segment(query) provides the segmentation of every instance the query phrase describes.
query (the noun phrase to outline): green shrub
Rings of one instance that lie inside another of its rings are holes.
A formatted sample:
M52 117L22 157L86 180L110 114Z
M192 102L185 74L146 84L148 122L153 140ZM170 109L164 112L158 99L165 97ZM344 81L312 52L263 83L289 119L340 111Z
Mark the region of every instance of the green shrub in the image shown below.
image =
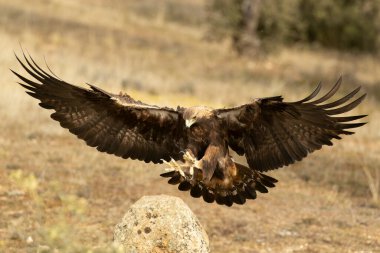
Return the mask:
M379 9L380 6L379 1L367 0L338 0L332 1L328 0L316 1L301 0L299 7L301 15L301 21L306 24L305 36L306 42L317 42L323 46L333 48L344 50L376 51L379 49L379 34L380 30Z
M256 0L213 0L208 6L210 29L210 33L214 36L221 37L219 36L230 37L233 41L236 36L243 36L242 34L250 33L262 41L261 45L293 44L298 43L317 44L327 48L332 48L342 50L352 50L372 52L379 51L380 45L380 1L368 0L322 0L318 1L302 0L271 0L259 1L259 11L255 12L257 16L248 18L254 18L258 19L255 30L246 30L245 26L249 21L242 11L244 3Z

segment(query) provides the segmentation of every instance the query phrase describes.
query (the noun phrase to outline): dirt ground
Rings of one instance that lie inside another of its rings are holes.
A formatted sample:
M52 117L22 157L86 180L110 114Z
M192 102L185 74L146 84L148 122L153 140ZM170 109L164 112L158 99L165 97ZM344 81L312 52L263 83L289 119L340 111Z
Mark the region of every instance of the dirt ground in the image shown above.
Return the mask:
M197 216L209 235L212 252L380 252L380 206L379 202L380 166L380 115L379 111L380 87L380 56L341 53L300 47L278 49L271 55L239 58L231 51L227 41L209 42L204 39L205 27L196 22L203 14L204 1L182 1L177 10L198 10L197 15L190 15L188 20L179 19L170 7L176 2L167 0L159 7L155 7L154 1L111 1L37 0L27 4L23 0L0 1L0 217L0 252L113 252L112 245L113 228L132 204L144 195L168 194L182 198ZM230 106L249 101L254 97L282 95L289 101L305 97L319 80L323 80L326 89L343 73L343 93L361 84L369 97L354 113L369 114L367 125L357 130L357 134L348 137L294 165L269 173L280 181L275 188L242 206L225 207L206 203L176 189L159 176L165 166L127 160L101 153L89 147L49 118L50 112L39 107L37 101L25 94L8 68L24 73L17 64L13 52L21 54L20 45L31 53L40 64L44 66L44 57L53 71L66 81L80 85L89 82L115 93L122 90L145 102L169 106L205 104L211 106Z

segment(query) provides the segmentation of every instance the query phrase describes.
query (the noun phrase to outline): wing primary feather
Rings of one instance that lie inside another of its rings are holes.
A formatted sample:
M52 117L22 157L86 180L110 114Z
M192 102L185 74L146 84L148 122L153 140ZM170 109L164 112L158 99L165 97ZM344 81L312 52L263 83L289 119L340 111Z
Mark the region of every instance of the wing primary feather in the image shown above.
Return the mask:
M35 92L37 91L37 88L32 86L29 86L20 82L17 82L17 83L26 89L30 91Z
M332 119L336 122L345 122L352 121L363 118L369 116L367 115L357 115L359 116L355 116L339 117L332 117Z
M364 99L366 96L366 94L363 95L351 103L339 108L331 110L326 110L326 112L328 115L332 115L339 114L347 112L351 110L361 103Z
M330 146L334 145L333 144L330 140L331 139L327 136L321 136L317 137L317 140L323 144Z
M314 98L320 91L322 87L322 83L320 82L319 82L316 88L310 95L303 99L299 101L295 102L296 103L302 103L310 100Z
M42 71L42 72L42 73L40 71L36 70L28 60L26 56L23 48L21 47L22 52L23 56L27 63L35 72L38 76L44 79L48 76L46 76L42 74L43 73L46 73L41 69L40 69L36 63L34 61L30 55L28 51L27 52L30 58L36 66L36 67ZM36 76L31 74L28 70L30 69L25 67L27 66L23 64L16 54L15 53L16 58L23 67L24 69L28 71L29 75L30 74L38 80L42 82L40 79L36 78Z
M33 65L28 59L23 51L23 54L24 58L28 65L34 72L36 74L42 78L42 80L50 79L49 78L49 76L43 75L45 74L40 72L42 71L40 71L35 67Z
M336 93L340 86L342 81L342 76L340 76L340 77L330 91L326 94L320 98L310 103L314 104L318 104L327 100L330 98Z
M356 94L358 93L361 88L360 86L353 91L347 95L338 100L328 104L318 106L321 107L319 108L326 109L338 106L344 103L350 99Z
M58 77L51 69L47 62L45 56L44 58L45 64L48 69L50 72L57 80L62 81L61 78Z
M342 133L340 134L351 135L355 133L351 131L347 131L344 130L340 132Z
M36 83L24 77L16 72L12 70L11 70L19 79L23 81L27 84L37 88L38 87L42 86L41 85L41 84Z
M328 135L332 140L333 138L338 140L342 139L339 135L335 134L328 134Z
M37 75L33 72L27 67L26 66L18 57L19 56L15 55L16 57L16 58L22 67L32 76L37 80L42 83L43 83L44 79L42 78L38 75Z
M61 81L60 80L55 78L55 75L53 76L48 73L45 71L40 67L38 65L31 56L28 51L27 51L29 58L36 68L46 76L47 78L55 80L55 81L57 80ZM49 67L47 66L50 71L51 71ZM46 64L46 61L44 57L45 62Z
M364 125L368 123L366 122L362 122L364 123L353 123L343 124L339 124L339 128L340 126L343 130L344 129L356 128Z
M27 94L39 100L41 100L41 96L40 98L39 94L29 91L26 91Z

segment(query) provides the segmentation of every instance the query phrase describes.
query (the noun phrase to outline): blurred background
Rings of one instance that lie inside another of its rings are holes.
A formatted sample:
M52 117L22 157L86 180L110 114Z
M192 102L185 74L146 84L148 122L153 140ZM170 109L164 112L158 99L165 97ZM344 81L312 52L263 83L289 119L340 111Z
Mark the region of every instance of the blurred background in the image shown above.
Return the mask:
M212 252L380 252L380 246L380 103L380 2L371 0L338 0L332 1L282 0L160 0L125 1L121 0L33 0L0 0L0 208L0 252L111 252L113 227L118 223L130 205L144 195L167 194L181 197L195 213L209 235ZM280 180L277 187L242 206L224 207L206 203L176 189L159 176L165 166L127 160L100 153L84 144L49 118L50 111L40 109L35 100L24 93L9 68L27 75L17 63L14 53L21 55L21 45L43 67L46 61L57 75L68 82L84 86L87 81L114 93L122 91L148 103L170 106L202 104L217 107L237 105L257 97L283 95L288 102L300 99L309 94L318 82L323 81L325 91L343 74L343 84L339 96L361 85L369 97L351 114L369 114L368 124L342 140L313 154L303 161L270 174Z

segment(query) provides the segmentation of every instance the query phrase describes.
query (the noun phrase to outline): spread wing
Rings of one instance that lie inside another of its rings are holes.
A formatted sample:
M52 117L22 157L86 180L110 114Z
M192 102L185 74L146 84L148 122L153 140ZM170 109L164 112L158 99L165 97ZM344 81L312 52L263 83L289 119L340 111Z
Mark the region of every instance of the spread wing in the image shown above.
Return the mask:
M297 102L283 102L282 96L257 99L252 103L233 108L216 110L220 119L223 120L228 129L228 141L231 148L241 155L245 154L250 168L261 171L267 171L291 164L302 159L312 152L319 149L324 145L332 145L331 139L341 139L340 135L348 135L354 133L346 129L356 128L365 124L351 122L364 117L367 115L350 116L340 117L335 116L349 111L362 102L366 95L365 94L351 102L347 102L351 99L359 92L360 87L338 100L332 102L321 104L331 98L339 88L341 83L341 77L330 91L319 99L311 101L319 92L321 88L321 83L311 95Z
M186 140L183 134L184 122L180 111L156 106L148 105L134 99L127 95L115 95L102 90L90 84L90 89L81 88L65 82L54 75L46 72L35 63L32 58L28 59L24 54L25 64L16 56L22 67L37 81L32 81L13 71L22 81L21 85L28 90L28 94L41 101L40 106L47 109L52 109L56 111L50 116L55 120L59 121L61 126L68 129L79 138L84 140L89 146L96 147L99 151L104 152L125 158L129 158L141 160L148 162L160 163L162 159L169 160L170 158L179 159L180 153Z

